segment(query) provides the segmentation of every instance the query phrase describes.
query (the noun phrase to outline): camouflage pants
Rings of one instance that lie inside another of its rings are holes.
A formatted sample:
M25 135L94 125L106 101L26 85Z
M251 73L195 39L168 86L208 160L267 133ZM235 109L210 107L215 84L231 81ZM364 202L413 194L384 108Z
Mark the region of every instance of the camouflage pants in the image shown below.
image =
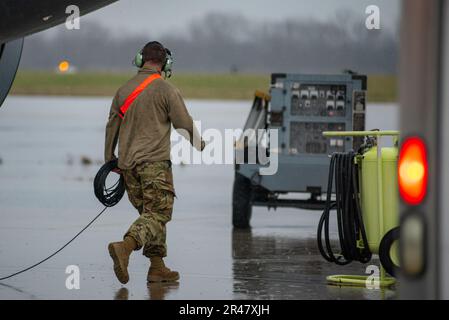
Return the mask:
M166 237L166 224L171 220L174 197L173 181L170 161L160 161L158 162L144 163L138 165L132 169L123 171L127 193L130 201L139 212L140 216L131 226L128 230L125 236L130 236L134 238L138 246L137 250L143 247L143 255L150 257L154 256L163 257L167 256Z

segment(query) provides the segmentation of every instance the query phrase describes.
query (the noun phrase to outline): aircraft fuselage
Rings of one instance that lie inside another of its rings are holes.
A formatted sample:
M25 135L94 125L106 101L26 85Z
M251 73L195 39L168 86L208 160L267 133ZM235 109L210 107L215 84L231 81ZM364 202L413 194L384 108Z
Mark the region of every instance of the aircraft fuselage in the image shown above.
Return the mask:
M67 19L68 15L66 12L66 8L71 5L78 5L81 15L85 14L105 6L118 0L0 0L0 44L5 43L54 26L63 22Z

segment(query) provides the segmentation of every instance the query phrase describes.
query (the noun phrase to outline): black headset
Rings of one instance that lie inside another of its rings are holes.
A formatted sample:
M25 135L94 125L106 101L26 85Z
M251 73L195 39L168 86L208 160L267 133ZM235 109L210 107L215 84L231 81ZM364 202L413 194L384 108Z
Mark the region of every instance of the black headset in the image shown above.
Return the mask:
M156 41L155 41L148 43L151 44L157 44L164 48L166 55L164 65L162 66L162 70L165 74L166 77L170 78L172 74L172 68L174 61L171 51L167 48L166 48L160 43ZM142 68L145 62L143 58L143 49L141 49L136 55L133 61L133 65L139 68Z

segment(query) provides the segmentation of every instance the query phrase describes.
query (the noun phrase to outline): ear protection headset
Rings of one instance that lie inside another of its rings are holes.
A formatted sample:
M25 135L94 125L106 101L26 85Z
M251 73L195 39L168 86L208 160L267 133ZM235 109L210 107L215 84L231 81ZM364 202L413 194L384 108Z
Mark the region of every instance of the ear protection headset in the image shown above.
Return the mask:
M154 43L160 44L164 49L166 54L164 65L162 66L162 70L165 74L165 77L170 78L172 74L172 68L174 61L171 51L163 46L163 45L156 41ZM142 68L145 62L143 58L143 49L141 49L136 55L133 61L133 65L139 68Z

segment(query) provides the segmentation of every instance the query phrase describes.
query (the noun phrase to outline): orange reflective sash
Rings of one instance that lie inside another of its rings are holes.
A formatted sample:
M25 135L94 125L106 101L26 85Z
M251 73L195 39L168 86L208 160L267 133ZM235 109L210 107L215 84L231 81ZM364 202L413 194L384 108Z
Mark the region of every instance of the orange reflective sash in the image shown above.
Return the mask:
M157 73L150 76L139 85L126 99L124 103L120 108L119 112L119 116L123 119L128 109L137 97L141 94L143 90L149 86L154 80L161 78L160 74Z

